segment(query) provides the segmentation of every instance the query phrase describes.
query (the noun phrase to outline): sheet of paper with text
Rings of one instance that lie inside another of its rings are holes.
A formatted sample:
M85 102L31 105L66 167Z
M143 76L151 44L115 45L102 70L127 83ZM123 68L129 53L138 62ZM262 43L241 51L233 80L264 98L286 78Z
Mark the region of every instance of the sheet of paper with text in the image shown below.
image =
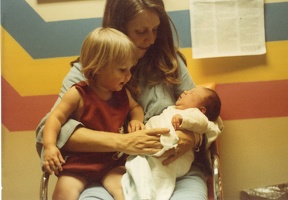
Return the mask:
M265 40L264 15L264 4L263 0L190 0L190 17L193 58L202 58L217 57L251 55L258 55L266 53Z

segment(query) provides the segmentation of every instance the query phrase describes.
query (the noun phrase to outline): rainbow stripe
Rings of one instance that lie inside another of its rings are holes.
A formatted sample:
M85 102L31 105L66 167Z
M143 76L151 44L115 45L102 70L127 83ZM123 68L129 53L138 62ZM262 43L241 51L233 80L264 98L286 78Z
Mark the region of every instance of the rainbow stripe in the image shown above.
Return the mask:
M97 17L91 18L81 18L61 20L46 21L35 7L30 5L32 0L2 0L2 16L1 20L2 44L2 123L10 132L34 130L41 119L51 108L56 99L63 79L70 67L68 63L78 55L83 39L92 29L101 25L101 18ZM217 84L216 88L223 102L223 107L221 115L224 120L230 120L277 117L288 116L288 16L288 1L265 1L265 32L267 53L263 55L204 59L192 59L191 55L193 50L191 46L189 15L188 6L183 6L180 10L169 6L168 13L176 25L180 39L181 50L186 56L189 64L188 69L196 83L213 82Z

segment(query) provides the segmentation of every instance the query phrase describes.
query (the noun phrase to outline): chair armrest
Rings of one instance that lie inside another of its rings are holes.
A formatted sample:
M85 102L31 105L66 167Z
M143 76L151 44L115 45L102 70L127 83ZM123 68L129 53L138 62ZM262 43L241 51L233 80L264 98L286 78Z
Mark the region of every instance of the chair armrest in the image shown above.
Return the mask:
M42 174L40 186L40 200L48 200L48 183L50 175L48 172L43 172Z

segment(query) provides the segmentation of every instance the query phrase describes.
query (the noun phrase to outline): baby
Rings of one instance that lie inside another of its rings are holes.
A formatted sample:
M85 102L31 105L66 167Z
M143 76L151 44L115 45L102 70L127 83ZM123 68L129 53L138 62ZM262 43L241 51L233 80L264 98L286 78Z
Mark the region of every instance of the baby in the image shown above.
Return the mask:
M188 91L184 91L177 100L174 106L170 106L163 111L160 115L150 118L145 125L147 129L163 127L170 128L170 134L166 136L164 135L161 136L161 142L163 146L162 150L153 156L149 155L145 156L129 156L125 165L127 172L123 175L122 182L122 186L124 191L125 199L160 199L162 200L169 199L174 191L176 178L185 175L189 170L194 159L194 154L193 149L190 150L173 162L166 166L162 164L164 157L156 158L160 156L166 151L174 147L177 154L177 145L178 139L175 130L179 129L183 129L194 132L195 136L202 138L202 134L218 135L221 131L218 126L217 122L212 122L217 120L221 125L221 119L217 117L220 115L221 103L220 99L216 92L210 89L198 86Z

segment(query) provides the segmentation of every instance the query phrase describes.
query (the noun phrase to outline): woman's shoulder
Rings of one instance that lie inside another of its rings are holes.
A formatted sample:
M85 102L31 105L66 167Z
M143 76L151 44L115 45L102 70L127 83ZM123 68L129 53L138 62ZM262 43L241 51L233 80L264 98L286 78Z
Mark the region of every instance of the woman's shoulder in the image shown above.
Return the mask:
M187 65L185 57L183 57L177 54L177 58L179 65L179 69L181 70L185 70L186 72L187 68Z
M66 76L63 82L66 83L70 84L72 85L81 81L85 80L85 78L82 72L81 73L82 67L80 63L74 63L70 70Z

